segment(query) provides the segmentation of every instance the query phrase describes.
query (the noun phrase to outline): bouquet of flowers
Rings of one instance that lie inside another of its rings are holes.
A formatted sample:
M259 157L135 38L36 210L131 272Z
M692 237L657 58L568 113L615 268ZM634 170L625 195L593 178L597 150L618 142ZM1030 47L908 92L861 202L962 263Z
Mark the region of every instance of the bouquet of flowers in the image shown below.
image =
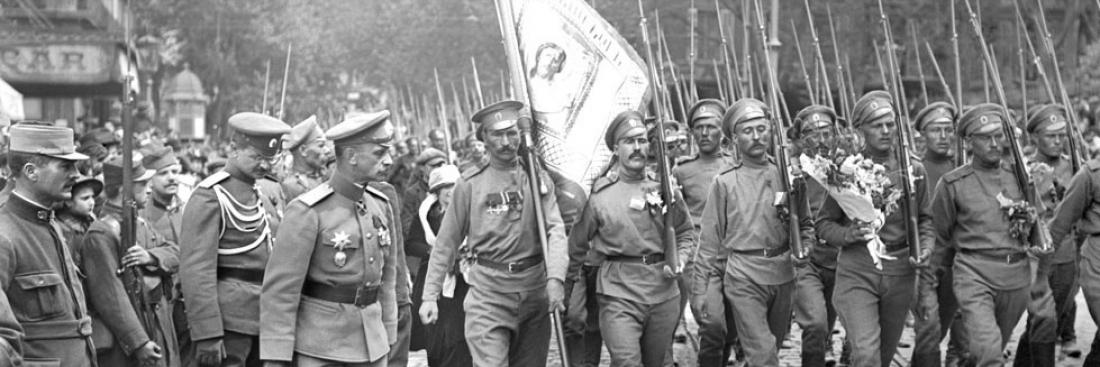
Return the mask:
M820 183L837 203L848 217L854 221L869 224L876 232L868 238L868 248L877 268L882 269L881 259L892 260L897 259L886 254L885 245L878 236L877 231L884 225L886 216L899 209L898 201L903 195L901 188L890 180L884 166L876 163L858 153L858 141L848 140L850 145L846 146L839 144L828 151L827 156L817 155L810 157L804 154L800 158L802 172Z

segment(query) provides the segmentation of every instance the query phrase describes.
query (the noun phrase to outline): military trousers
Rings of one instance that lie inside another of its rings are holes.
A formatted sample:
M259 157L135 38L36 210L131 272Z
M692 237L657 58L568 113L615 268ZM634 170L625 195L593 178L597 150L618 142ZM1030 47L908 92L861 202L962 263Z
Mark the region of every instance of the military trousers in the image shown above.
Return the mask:
M1075 261L1052 265L1049 281L1053 296L1058 319L1057 324L1058 342L1076 341L1075 326L1077 306L1075 300L1079 290L1078 277L1078 265Z
M404 367L408 365L409 357L409 352L412 322L412 304L404 304L398 306L398 316L397 339L391 346L388 356L388 362L386 365L390 367Z
M617 297L600 294L598 298L599 302L599 322L604 340L610 354L612 367L658 367L663 365L680 316L680 298L676 297L656 304L646 304Z
M1019 321L1029 302L1029 287L1006 290L994 288L978 275L968 271L964 271L959 267L955 267L953 281L956 298L959 302L962 325L968 337L967 344L970 359L976 367L1004 366L1003 349L1010 337L1014 327Z
M820 367L824 366L832 331L837 315L832 299L835 283L836 271L811 262L803 266L796 267L796 281L794 301L794 317L802 332L802 342L801 359L803 367Z
M1085 243L1082 247L1079 262L1079 283L1093 322L1100 326L1100 236L1093 235L1087 238ZM1085 360L1083 365L1100 365L1100 333L1099 331Z
M573 285L569 299L569 303L564 330L566 343L569 349L570 365L576 367L595 367L599 365L603 342L599 322L599 305L596 290L596 281L599 267L584 265L582 269L581 279Z
M838 265L833 301L842 323L847 331L847 338L851 346L851 365L856 366L889 366L896 351L904 326L907 315L915 297L915 274L895 276L872 271L849 269Z
M243 334L226 330L223 336L223 340L226 356L222 362L221 367L258 367L262 365L259 356L259 339L258 335L251 335Z
M1055 360L1055 343L1057 339L1057 314L1052 290L1049 283L1051 265L1048 259L1041 259L1031 258L1033 278L1029 293L1030 299L1027 309L1028 316L1026 328L1018 343L1016 352L1014 365L1023 367L1030 366L1054 366Z
M535 367L546 366L550 339L550 317L548 311L549 306L545 286L528 291L516 292L489 290L471 286L463 304L465 315L465 336L475 366L484 367L530 366Z
M699 348L697 356L698 366L703 367L724 367L730 358L731 348L737 339L736 327L734 323L733 311L726 300L723 290L723 276L719 274L707 274L705 288L694 291L703 293L696 296L691 305L693 315L698 324Z
M773 285L758 284L750 279L738 277L727 272L724 276L723 288L728 304L732 307L736 328L745 356L745 360L748 366L771 367L778 366L778 351L781 343L789 331L792 312L792 298L794 291L794 280L785 283Z
M914 332L914 351L911 360L911 365L915 367L936 367L941 366L941 341L950 333L949 349L947 353L958 353L965 349L964 343L965 337L962 326L955 322L958 312L958 305L953 288L953 271L949 263L939 269L931 268L921 270L919 274L918 292L914 312L915 317ZM925 315L920 315L920 307L924 308ZM935 281L936 287L932 286Z
M331 361L295 353L293 359L292 364L296 367L386 367L388 358L380 358L377 360L372 362L350 363Z

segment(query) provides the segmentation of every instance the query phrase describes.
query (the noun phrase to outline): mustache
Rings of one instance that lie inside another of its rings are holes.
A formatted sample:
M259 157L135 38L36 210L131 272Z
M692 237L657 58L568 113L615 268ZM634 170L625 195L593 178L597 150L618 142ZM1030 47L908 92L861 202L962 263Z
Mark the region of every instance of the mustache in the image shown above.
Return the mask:
M632 153L627 157L632 159L634 158L638 158L643 159L647 157L642 153L640 152L636 152Z

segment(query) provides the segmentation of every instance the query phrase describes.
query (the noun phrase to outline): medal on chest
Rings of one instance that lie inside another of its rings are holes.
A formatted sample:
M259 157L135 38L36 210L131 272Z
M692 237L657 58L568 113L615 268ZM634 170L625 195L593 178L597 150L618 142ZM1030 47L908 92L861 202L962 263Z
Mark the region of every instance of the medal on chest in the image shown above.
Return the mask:
M373 216L373 223L377 231L379 245L383 247L391 245L391 238L390 233L387 227L382 219L378 216Z
M334 258L334 262L337 267L342 267L346 265L347 255L344 249L351 243L350 236L345 232L341 231L334 234L331 240L333 242L333 246L336 251Z

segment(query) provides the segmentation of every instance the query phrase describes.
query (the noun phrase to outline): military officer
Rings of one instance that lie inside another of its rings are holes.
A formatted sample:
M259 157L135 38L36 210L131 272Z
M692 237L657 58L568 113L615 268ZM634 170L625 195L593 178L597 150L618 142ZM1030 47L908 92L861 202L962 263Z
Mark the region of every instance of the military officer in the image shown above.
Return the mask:
M233 131L230 154L225 167L200 182L185 207L181 227L181 275L183 296L186 301L186 313L199 364L206 366L239 366L258 363L259 305L260 288L273 238L269 204L257 183L268 171L280 150L280 137L291 129L281 121L262 114L245 112L231 116L228 122Z
M913 311L915 316L914 333L914 350L912 360L914 366L939 366L941 360L940 343L950 330L951 336L947 355L952 356L962 352L964 337L961 326L953 327L952 323L956 318L958 309L952 286L952 263L954 256L954 246L936 246L929 260L929 266L918 270L918 292ZM943 102L933 102L919 111L913 121L913 127L923 135L927 142L922 161L926 176L924 181L930 198L936 185L942 176L955 168L955 154L963 154L955 151L957 137L954 125L958 115L956 110L951 104Z
M1011 162L1003 162L1005 143L1004 124L1008 123L1001 106L985 103L972 107L959 118L959 137L966 139L973 155L971 162L945 174L937 185L931 207L937 238L937 246L949 246L957 248L953 264L953 287L962 315L962 325L968 337L967 344L971 360L979 366L1004 365L1002 350L1028 303L1029 271L1026 235L1014 236L1010 233L1011 222L997 197L1018 202L1024 201L1023 192L1013 175Z
M547 362L550 320L547 311L563 309L564 281L568 265L565 234L554 191L548 188L549 178L543 177L540 192L531 192L526 176L518 158L520 136L517 124L523 104L516 101L503 101L485 107L473 116L472 120L480 124L479 133L490 153L490 165L466 172L456 185L451 205L444 217L436 243L432 250L419 314L426 325L435 322L438 314L437 301L445 274L451 271L456 259L461 255L469 290L464 304L466 315L465 334L475 366L544 366ZM546 220L547 249L540 248L532 200L541 200Z
M288 215L296 219L283 224L266 270L261 297L261 358L271 365L327 366L337 365L360 366L385 366L391 342L396 338L397 313L395 293L397 254L393 231L397 229L396 218L386 195L369 184L382 181L392 159L390 151L394 129L387 110L368 114L356 114L326 132L326 137L334 142L337 152L336 171L327 182L298 197L288 208Z
M915 295L915 273L913 260L922 261L930 256L935 240L930 215L927 209L927 190L924 185L924 167L914 158L910 167L912 178L900 171L898 154L911 154L895 151L897 118L889 93L882 91L872 91L860 98L853 107L852 126L862 135L865 145L862 154L876 164L883 165L891 182L899 183L908 179L913 179L913 202L919 208L913 208L917 218L919 244L908 243L907 222L910 214L904 211L905 203L896 202L898 209L891 211L885 209L885 220L880 226L850 218L831 196L826 199L817 216L817 234L830 246L839 247L833 302L845 327L852 350L852 364L860 366L888 366L892 360L905 325L905 320ZM909 259L909 248L914 244L920 248L918 259ZM875 235L881 240L882 248L876 248L868 241Z
M780 211L772 199L780 189L778 169L768 157L772 131L769 119L774 118L764 103L747 97L732 104L723 116L723 130L736 144L742 158L740 163L720 173L711 186L702 217L700 243L696 262L700 263L699 270L706 274L724 272L723 291L731 308L747 364L753 366L778 366L778 348L788 331L792 312L791 299L794 289L794 271L786 221L780 218ZM812 240L812 224L805 201L793 203L793 209L802 213L800 227L802 243L810 244ZM718 260L722 254L728 254L723 270Z
M330 154L324 133L318 125L316 115L310 117L296 125L283 143L283 150L291 152L292 166L280 183L285 199L291 200L317 186L326 179L324 172L326 162Z
M1074 284L1077 249L1075 236L1069 235L1064 238L1053 255L1032 258L1032 262L1036 263L1036 277L1031 287L1027 327L1018 344L1015 365L1024 366L1053 366L1055 362L1055 348L1061 323L1066 321L1062 315L1069 311L1066 304L1073 304L1074 300L1070 296ZM1055 207L1061 199L1073 175L1073 168L1069 157L1064 154L1067 136L1066 129L1067 120L1064 108L1055 104L1035 106L1029 113L1026 128L1037 149L1029 160L1029 169L1036 181L1037 189L1046 209L1040 213L1040 220L1049 220L1053 217ZM1054 292L1056 284L1058 293Z
M674 198L667 209L659 192L659 182L645 172L649 147L642 116L633 110L618 116L607 129L604 142L616 154L619 163L616 169L596 181L585 209L570 236L571 268L579 268L588 251L594 251L604 259L596 279L601 333L615 366L662 366L680 315L680 290L675 278L693 253L693 228L687 207L682 197ZM679 263L667 262L663 240L664 224L675 229ZM661 224L664 210L672 210L673 223Z
M697 237L700 230L701 217L711 184L718 173L735 164L735 159L724 152L722 148L726 139L721 129L721 118L726 109L724 102L713 99L703 99L696 103L690 110L688 124L699 150L698 155L682 162L672 170L672 174L681 187L685 202L688 206ZM700 366L724 366L730 355L730 348L736 339L736 331L721 289L722 273L706 274L688 268L692 286L690 291L692 312L699 324L699 343L698 360ZM720 256L719 262L724 263L724 257ZM698 264L692 266L697 268Z
M174 289L172 279L179 266L179 247L157 232L141 218L135 218L134 243L129 249L122 243L123 201L123 190L132 189L135 204L139 207L147 205L146 187L149 181L158 172L144 168L140 154L134 154L132 187L125 187L122 178L123 162L121 156L114 156L104 164L105 192L106 199L99 219L92 224L82 242L74 247L74 256L81 259L80 268L89 281L86 285L89 301L89 310L93 319L93 336L97 349L97 358L101 366L143 365L180 366L180 359L169 298ZM145 291L142 299L128 292ZM145 329L141 319L148 320L151 329ZM140 309L135 309L133 305L145 302ZM121 278L117 273L124 268Z
M15 184L9 200L0 209L0 265L0 312L0 335L22 358L25 365L41 364L68 367L85 367L95 365L95 352L91 338L91 321L87 314L83 286L69 249L50 209L54 204L71 198L71 187L79 176L75 163L89 157L75 152L72 129L22 123L10 127L9 163Z
M795 268L796 282L794 301L795 322L799 325L802 331L801 358L803 366L824 366L827 352L831 343L832 330L837 316L832 300L836 275L836 262L838 251L836 247L819 244L813 247L807 262ZM810 105L798 112L791 127L787 133L790 139L799 143L801 154L811 157L815 155L827 155L829 146L834 142L837 116L832 108L821 105ZM824 203L827 196L825 188L815 180L805 180L805 189L810 213L815 216Z

